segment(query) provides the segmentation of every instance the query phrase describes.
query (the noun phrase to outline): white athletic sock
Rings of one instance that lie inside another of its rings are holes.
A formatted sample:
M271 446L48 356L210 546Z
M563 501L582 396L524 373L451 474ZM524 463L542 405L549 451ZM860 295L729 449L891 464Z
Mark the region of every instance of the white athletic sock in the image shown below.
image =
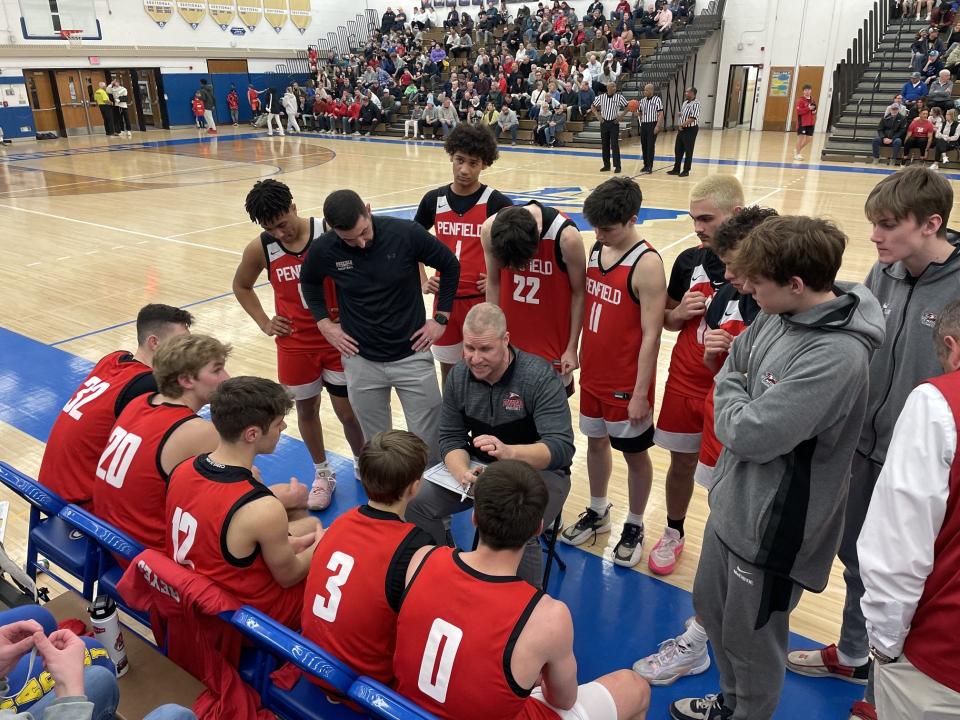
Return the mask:
M598 497L592 496L590 498L590 508L599 515L603 516L607 509L609 503L607 496Z
M624 523L628 523L643 527L643 514L636 514L632 512L628 512Z
M708 638L705 631L694 617L687 629L679 638L679 643L689 649L697 649L706 644Z
M866 656L858 658L849 656L842 652L838 648L837 653L838 660L841 664L852 667L857 667L863 665L869 660L869 656Z
M324 471L328 471L330 469L328 461L324 461L319 463L314 463L315 470L318 472Z

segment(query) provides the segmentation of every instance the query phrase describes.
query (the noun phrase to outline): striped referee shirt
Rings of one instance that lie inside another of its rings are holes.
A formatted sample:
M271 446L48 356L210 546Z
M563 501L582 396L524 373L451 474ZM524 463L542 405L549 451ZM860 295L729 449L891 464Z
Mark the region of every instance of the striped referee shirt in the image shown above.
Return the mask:
M659 113L663 112L664 108L662 100L659 96L654 95L650 97L642 96L639 100L639 109L642 123L654 123L659 121Z
M693 120L688 126L697 126L700 112L700 105L699 100L695 99L691 101L685 101L681 107L680 116L680 122L681 126L685 125L689 120Z
M612 96L604 93L594 98L593 107L599 108L601 116L603 120L612 121L617 120L618 116L623 109L627 106L628 102L624 96L620 93L616 93Z

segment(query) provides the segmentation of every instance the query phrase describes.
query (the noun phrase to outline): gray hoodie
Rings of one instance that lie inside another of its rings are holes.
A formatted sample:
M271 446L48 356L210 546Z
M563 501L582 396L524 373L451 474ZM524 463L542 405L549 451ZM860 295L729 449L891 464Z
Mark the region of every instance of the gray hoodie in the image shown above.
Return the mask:
M941 311L951 300L960 297L960 250L956 250L944 264L933 263L916 279L911 278L902 263L887 265L876 263L864 282L878 299L885 319L887 339L882 349L872 359L869 371L870 392L865 419L857 451L877 464L884 462L894 426L910 392L922 381L942 373L934 348L933 327Z
M795 316L760 314L746 332L737 338L715 384L715 432L725 448L718 462L715 485L710 492L711 523L722 542L738 557L819 593L825 587L841 536L851 463L867 403L867 375L870 358L884 339L884 322L879 303L865 286L838 282L838 297Z

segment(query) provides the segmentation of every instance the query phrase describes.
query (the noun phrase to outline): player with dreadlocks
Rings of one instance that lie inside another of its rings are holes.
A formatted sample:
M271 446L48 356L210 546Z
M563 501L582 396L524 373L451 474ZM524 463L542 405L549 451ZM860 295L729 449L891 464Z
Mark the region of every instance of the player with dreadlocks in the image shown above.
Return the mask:
M294 396L299 431L315 465L316 475L306 503L310 510L322 510L329 506L336 484L336 474L327 461L319 412L321 389L326 386L334 410L353 453L355 474L358 455L363 445L363 433L348 399L347 386L340 355L327 341L317 327L303 297L300 287L300 271L312 242L324 232L322 218L300 217L288 186L276 180L268 179L256 183L246 197L245 208L251 220L261 226L264 231L245 248L233 281L233 291L240 304L266 335L275 337L277 347L279 380ZM265 269L274 292L276 314L270 315L265 311L254 289L254 284ZM331 320L338 321L336 294L331 280L327 279L326 294Z

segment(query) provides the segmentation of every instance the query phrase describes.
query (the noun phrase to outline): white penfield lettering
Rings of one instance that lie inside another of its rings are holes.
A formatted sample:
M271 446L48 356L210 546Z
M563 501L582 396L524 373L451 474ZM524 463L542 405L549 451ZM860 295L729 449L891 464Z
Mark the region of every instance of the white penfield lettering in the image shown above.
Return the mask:
M277 280L281 282L286 281L295 281L299 280L302 265L295 265L293 266L286 266L275 268Z
M553 275L553 263L549 260L535 258L530 260L524 269L527 272L548 276Z
M605 302L616 305L620 305L622 298L622 293L619 289L613 288L592 278L586 278L586 284L587 292L591 295L600 299Z
M480 225L473 223L458 222L441 220L436 222L436 229L438 234L443 235L462 238L468 237L475 238L480 238Z

